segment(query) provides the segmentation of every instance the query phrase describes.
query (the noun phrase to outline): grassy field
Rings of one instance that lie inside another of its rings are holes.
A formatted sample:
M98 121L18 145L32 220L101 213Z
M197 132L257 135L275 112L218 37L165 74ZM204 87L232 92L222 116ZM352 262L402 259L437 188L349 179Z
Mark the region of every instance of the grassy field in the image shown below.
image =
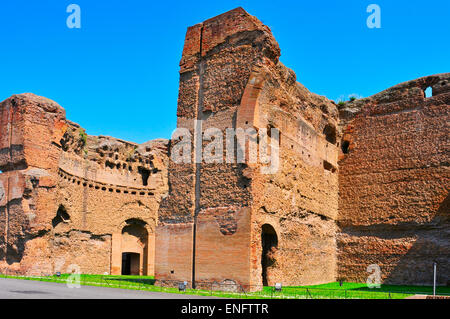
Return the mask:
M80 277L80 284L85 285L127 289L141 290L172 293L178 293L229 298L238 298L261 299L271 298L282 299L381 299L400 299L417 294L432 294L433 290L430 286L409 286L383 285L379 288L368 288L366 284L356 283L344 283L341 287L338 282L334 282L320 285L291 287L283 287L282 292L275 292L273 287L264 287L261 291L251 292L231 292L217 291L209 289L187 289L183 293L176 288L155 286L155 281L154 277L148 276L128 276L94 275L82 274ZM52 282L60 282L65 283L69 280L70 282L69 274L63 274L59 277L55 276L37 277L0 276L1 277ZM437 287L437 294L446 295L450 295L450 287Z

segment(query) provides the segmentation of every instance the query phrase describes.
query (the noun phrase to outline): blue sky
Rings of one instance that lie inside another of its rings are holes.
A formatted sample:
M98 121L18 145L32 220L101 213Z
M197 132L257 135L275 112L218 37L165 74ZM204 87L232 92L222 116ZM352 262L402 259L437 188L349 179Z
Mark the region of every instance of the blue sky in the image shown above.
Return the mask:
M450 72L450 0L437 0L303 1L209 1L59 0L16 0L0 2L0 101L16 93L31 92L54 100L66 109L67 118L82 125L92 135L108 135L140 143L159 137L169 138L176 125L176 112L179 76L178 71L186 28L236 7L241 6L270 27L281 48L281 61L296 72L298 80L310 90L334 100L350 94L369 96L398 83L435 73ZM81 29L68 29L66 7L73 2L81 7ZM373 2L381 7L381 29L368 29L366 7Z

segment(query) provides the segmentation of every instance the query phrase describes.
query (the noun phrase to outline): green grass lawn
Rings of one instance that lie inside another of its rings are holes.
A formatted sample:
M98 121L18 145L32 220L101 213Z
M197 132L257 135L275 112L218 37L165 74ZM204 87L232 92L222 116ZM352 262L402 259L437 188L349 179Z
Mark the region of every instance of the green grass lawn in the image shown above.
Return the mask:
M433 286L422 286L400 285L386 285L382 284L380 288L369 288L366 284L358 283L350 283L344 282L341 288L338 282L333 282L319 285L306 286L309 288L315 288L338 289L343 289L373 292L376 291L380 292L403 293L405 292L417 294L433 294ZM450 287L443 286L439 286L435 289L437 294L450 295Z
M158 292L175 293L210 296L229 298L237 298L264 299L269 298L294 299L303 299L307 298L316 299L400 299L417 294L432 294L433 290L430 286L411 286L383 285L379 288L368 288L366 284L358 283L349 283L345 282L342 286L337 282L318 285L290 287L283 287L282 292L275 292L273 287L264 287L261 291L251 292L238 292L240 293L198 289L187 289L183 293L176 288L155 286L155 281L154 277L148 276L128 276L96 275L82 274L80 277L80 285L86 285L138 290L142 290ZM69 278L70 274L61 274L61 276L31 277L6 276L0 275L2 277L51 282L57 282L66 283ZM450 287L437 287L437 294L450 295Z

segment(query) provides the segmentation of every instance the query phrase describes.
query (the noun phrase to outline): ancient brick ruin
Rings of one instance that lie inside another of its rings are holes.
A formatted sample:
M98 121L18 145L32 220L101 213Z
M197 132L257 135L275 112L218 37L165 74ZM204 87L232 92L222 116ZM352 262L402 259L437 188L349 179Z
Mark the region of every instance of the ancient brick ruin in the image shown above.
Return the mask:
M150 141L140 145L105 136L90 136L78 125L66 119L64 109L53 101L30 94L15 95L0 103L0 273L46 275L78 268L82 273L154 275L161 284L176 281L241 285L253 289L263 284L306 285L342 280L366 282L368 265L379 264L384 282L408 284L432 284L432 262L439 264L438 284L448 284L450 277L449 171L450 73L438 74L403 83L370 97L338 105L324 97L310 92L296 80L296 74L279 62L280 50L269 28L239 7L188 29L181 61L177 127L189 130L194 136L200 119L202 133L213 127L224 133L229 128L279 129L279 170L270 174L263 173L264 163L210 163L206 162L176 163L169 157L180 139ZM426 98L424 92L427 87L432 87L433 96ZM233 152L246 147L238 143ZM210 143L203 138L202 145Z

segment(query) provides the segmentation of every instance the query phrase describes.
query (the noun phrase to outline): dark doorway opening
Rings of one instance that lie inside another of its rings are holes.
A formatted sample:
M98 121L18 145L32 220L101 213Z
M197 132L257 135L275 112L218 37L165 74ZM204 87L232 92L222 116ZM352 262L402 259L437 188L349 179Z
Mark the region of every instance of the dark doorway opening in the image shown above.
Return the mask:
M138 171L142 178L142 182L143 186L148 186L148 181L151 171L143 167L138 167Z
M262 227L261 237L262 249L261 263L262 267L262 280L264 286L268 286L267 269L275 264L274 254L278 245L278 240L277 235L273 227L268 224L264 224Z
M122 275L139 275L140 261L140 254L136 253L122 253Z

